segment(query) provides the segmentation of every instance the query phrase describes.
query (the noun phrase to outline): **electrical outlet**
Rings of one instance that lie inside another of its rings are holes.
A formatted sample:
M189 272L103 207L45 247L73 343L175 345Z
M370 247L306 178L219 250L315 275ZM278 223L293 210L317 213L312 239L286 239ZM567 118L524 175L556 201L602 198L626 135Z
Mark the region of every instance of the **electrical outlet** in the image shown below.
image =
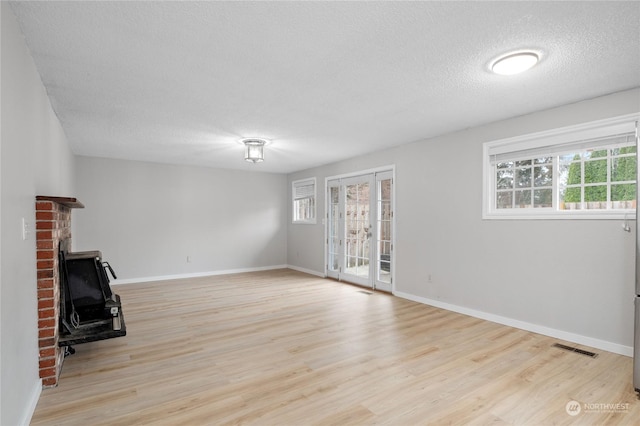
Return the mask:
M189 263L191 263L191 256L187 256L186 258L186 262Z
M433 282L432 277L431 273L430 275L429 273L427 281L428 283L432 283Z

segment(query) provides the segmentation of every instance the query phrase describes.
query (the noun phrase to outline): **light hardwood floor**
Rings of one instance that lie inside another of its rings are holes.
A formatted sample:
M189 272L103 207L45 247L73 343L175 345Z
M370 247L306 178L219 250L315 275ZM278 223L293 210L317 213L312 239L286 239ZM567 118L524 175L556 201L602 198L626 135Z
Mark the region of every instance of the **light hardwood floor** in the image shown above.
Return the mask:
M58 387L44 390L32 420L32 425L235 424L279 425L334 425L357 424L410 425L427 424L640 424L640 403L631 388L632 359L599 350L596 359L550 347L559 340L412 302L382 293L366 294L362 288L287 270L273 271L118 286L113 288L122 298L128 333L126 337L75 346L76 354L66 358ZM573 400L590 405L575 416L567 415L566 404ZM592 404L619 404L620 412L612 412L611 407Z

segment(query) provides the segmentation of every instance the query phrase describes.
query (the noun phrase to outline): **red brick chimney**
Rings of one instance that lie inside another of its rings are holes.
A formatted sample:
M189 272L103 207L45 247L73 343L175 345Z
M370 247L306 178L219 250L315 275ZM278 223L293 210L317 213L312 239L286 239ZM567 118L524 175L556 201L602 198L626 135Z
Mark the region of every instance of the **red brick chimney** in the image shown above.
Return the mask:
M45 387L56 386L64 358L64 351L58 346L60 301L59 255L60 250L67 252L71 250L71 208L85 208L76 198L36 196L36 247L37 269L38 322L39 356L39 373Z

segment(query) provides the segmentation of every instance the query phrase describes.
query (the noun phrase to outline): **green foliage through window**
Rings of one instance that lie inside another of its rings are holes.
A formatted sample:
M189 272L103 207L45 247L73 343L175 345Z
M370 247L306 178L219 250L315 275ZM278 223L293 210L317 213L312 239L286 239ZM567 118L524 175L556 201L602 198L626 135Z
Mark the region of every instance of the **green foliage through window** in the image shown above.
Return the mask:
M607 149L589 152L589 151L573 155L569 166L563 192L561 188L561 198L564 202L564 207L572 209L593 208L603 208L602 205L593 205L593 203L604 203L634 201L636 197L636 145L619 148ZM629 208L628 204L605 205L613 208Z
M604 209L624 209L635 208L636 192L636 146L629 146L568 154L555 157L543 157L525 160L500 162L496 164L496 209L533 208L554 208L554 190L558 191L559 210Z

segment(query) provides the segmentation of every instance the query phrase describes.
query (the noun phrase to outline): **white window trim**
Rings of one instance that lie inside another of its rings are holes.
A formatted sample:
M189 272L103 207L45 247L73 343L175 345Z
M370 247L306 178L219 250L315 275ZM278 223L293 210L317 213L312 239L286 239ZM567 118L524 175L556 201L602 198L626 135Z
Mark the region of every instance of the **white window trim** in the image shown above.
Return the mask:
M312 225L317 223L317 188L316 177L312 177L293 181L292 184L291 205L292 219L292 224L303 224ZM313 214L313 218L306 220L295 220L295 200L296 186L300 186L304 185L313 183L313 197L314 201Z
M635 213L635 209L607 210L572 210L560 211L535 208L523 209L495 209L495 175L491 161L490 154L495 154L567 144L580 140L584 140L631 132L635 132L635 122L640 120L640 113L634 113L612 118L540 132L483 143L483 184L482 219L534 219L625 219Z

